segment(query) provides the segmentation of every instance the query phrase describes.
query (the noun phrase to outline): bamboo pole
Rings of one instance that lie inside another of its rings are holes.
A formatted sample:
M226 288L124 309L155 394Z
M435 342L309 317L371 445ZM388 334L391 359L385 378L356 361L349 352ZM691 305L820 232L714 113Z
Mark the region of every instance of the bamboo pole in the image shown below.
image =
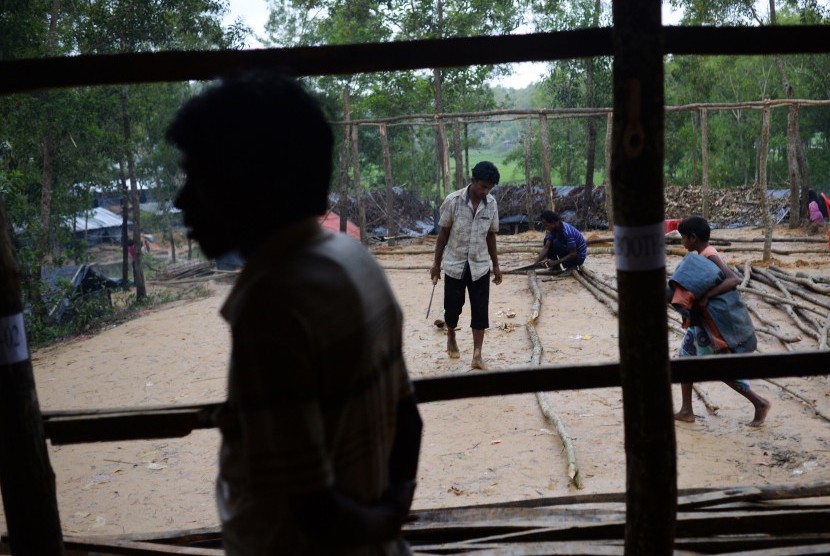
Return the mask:
M761 209L764 216L765 239L763 253L763 261L769 261L771 257L770 253L772 236L772 219L769 213L767 187L767 179L768 173L767 162L769 147L769 122L770 112L769 105L765 103L762 113L762 119L761 140L759 148L759 176L758 185Z
M613 115L610 111L607 115L606 128L606 133L604 145L605 190L605 206L607 219L609 230L613 230L614 225L613 212L613 193L610 180L611 170L612 131L613 127Z
M701 150L702 172L702 187L703 217L709 220L709 199L710 195L709 182L708 121L708 112L706 108L702 108L700 112L701 122Z
M525 121L524 148L525 159L524 166L525 173L526 201L526 213L528 221L528 230L535 230L534 203L531 170L531 121L528 117Z
M547 208L555 211L555 195L552 184L551 177L550 148L548 133L548 120L546 115L543 113L539 115L539 127L541 148L542 168L542 175L543 185L545 189L547 202Z
M669 555L673 553L676 520L677 468L665 302L664 204L663 199L664 98L663 91L663 35L660 0L633 2L614 0L612 4L613 18L613 136L611 181L613 190L615 247L621 248L616 255L619 298L619 339L625 439L627 489L626 498L625 549L627 554Z
M360 237L363 244L367 244L368 238L366 227L366 218L361 181L359 158L358 127L354 125L351 129L352 159L352 164L355 193L357 198L358 218L358 224L360 228Z
M6 219L3 203L0 198L0 486L12 554L28 555L64 555L55 486L55 478L46 448L44 429L36 391L31 360L26 340L19 270L8 232L10 226Z
M387 236L390 238L388 242L389 246L395 246L395 237L397 233L395 222L393 207L393 179L388 139L386 126L382 124L379 127L383 159L386 193Z

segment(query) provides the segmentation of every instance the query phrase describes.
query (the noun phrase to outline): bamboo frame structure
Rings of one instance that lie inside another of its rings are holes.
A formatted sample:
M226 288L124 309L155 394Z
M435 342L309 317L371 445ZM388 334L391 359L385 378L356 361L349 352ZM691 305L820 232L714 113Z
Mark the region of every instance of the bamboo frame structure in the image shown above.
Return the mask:
M830 52L829 26L705 27L661 27L659 0L613 1L614 27L551 33L247 51L163 52L0 61L0 95L48 88L211 79L229 72L246 69L283 67L298 76L362 73L605 56L614 56L614 94L611 175L615 224L625 233L614 240L621 245L663 220L662 164L664 104L662 86L663 54L758 55ZM713 516L692 519L677 512L676 465L668 384L678 382L825 374L830 365L830 351L719 357L669 361L666 344L654 341L667 335L664 298L665 268L658 257L646 265L617 253L621 362L574 367L544 367L416 380L419 402L572 388L623 387L627 474L626 512L605 513L605 523L589 528L595 539L625 532L626 554L671 554L676 534L710 534ZM18 403L29 395L34 403L22 415L0 414L4 457L0 459L0 478L9 528L9 543L16 554L60 554L63 546L50 469L39 458L47 436L57 443L177 436L212 425L209 406L43 414L41 425L31 374L25 374L19 387L7 388L6 381L14 374L0 365L3 400ZM782 511L748 519L733 515L737 530L777 534L807 533L811 524L828 523L827 506L802 512ZM1 257L0 276L9 281L8 302L0 306L0 318L19 314L19 290L14 257ZM554 541L556 527L524 526L525 541ZM25 524L31 503L38 503L44 513L36 523L38 538L28 534ZM10 455L6 440L17 435L35 449ZM0 253L12 251L4 226L0 238ZM818 554L829 539L815 533L811 538ZM31 481L11 476L15 469L29 469ZM491 523L480 532L505 531L505 523ZM61 544L43 550L42 539ZM31 485L48 485L42 492L32 492ZM547 520L565 519L561 513L546 515ZM29 360L12 364L30 366ZM18 502L25 491L27 503Z

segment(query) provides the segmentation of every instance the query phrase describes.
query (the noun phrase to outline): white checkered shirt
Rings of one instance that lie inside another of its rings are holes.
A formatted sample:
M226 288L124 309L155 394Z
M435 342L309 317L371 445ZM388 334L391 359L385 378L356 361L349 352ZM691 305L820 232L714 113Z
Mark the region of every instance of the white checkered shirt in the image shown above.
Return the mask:
M443 269L446 275L458 279L463 278L465 263L469 262L472 280L477 280L490 271L490 258L486 242L488 232L498 233L499 223L496 199L489 193L484 201L480 203L475 213L468 195L469 186L447 196L441 207L439 226L451 228L443 259Z

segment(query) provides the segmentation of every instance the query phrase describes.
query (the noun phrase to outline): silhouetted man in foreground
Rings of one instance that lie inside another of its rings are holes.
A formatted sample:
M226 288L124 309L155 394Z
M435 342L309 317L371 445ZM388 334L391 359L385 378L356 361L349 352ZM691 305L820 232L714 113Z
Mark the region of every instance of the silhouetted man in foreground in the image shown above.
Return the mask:
M207 257L213 258L237 249L247 262L221 311L231 328L232 344L227 403L218 418L222 436L217 484L217 501L228 555L322 554L409 554L409 548L399 535L413 498L422 426L402 355L402 312L382 271L363 246L344 235L333 235L322 230L317 219L326 209L332 157L332 132L315 101L294 80L271 74L251 74L221 81L183 105L168 131L168 139L181 150L186 180L174 204L184 212L184 223Z

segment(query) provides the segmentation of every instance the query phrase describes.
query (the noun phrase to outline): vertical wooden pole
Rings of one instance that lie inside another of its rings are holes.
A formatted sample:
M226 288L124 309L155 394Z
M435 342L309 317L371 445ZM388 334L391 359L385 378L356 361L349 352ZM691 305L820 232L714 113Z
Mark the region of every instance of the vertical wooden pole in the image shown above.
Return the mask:
M619 343L626 458L626 507L625 554L672 555L676 520L676 455L665 306L666 275L665 270L663 173L664 146L663 37L660 0L613 0L613 135L611 183L613 188L615 253L619 296Z
M63 555L64 551L55 488L55 478L48 456L31 361L25 335L19 271L11 244L2 199L0 199L0 486L12 554L18 555Z
M769 207L767 186L768 172L767 165L769 150L769 129L770 109L769 104L765 104L762 113L762 120L761 139L759 148L758 189L759 189L760 205L764 221L765 234L764 235L763 261L769 261L771 257L772 219L769 211Z
M608 225L609 230L613 230L614 225L613 212L613 194L611 182L612 137L613 123L613 112L607 113L606 132L604 147L605 190L605 206Z
M456 118L453 122L453 145L455 165L455 173L456 189L460 189L464 187L464 181L465 182L463 170L463 162L461 154L460 125L460 120Z
M342 143L340 156L339 179L339 208L338 212L340 217L339 229L341 233L347 233L347 226L349 214L348 207L348 170L350 158L350 144L351 124L345 123L343 127ZM344 117L345 122L350 121L350 96L348 87L344 87L342 93Z
M391 161L387 133L387 127L385 123L380 123L379 128L383 157L386 191L387 232L387 234L390 238L394 238L397 233L395 223L393 208L393 179ZM395 239L389 239L389 245L394 245Z
M533 192L531 170L531 121L529 117L525 121L524 146L525 156L525 163L526 201L526 214L528 221L528 230L535 230L535 224L534 207Z
M799 107L797 103L791 103L789 109L787 119L787 158L790 183L790 195L789 204L790 208L789 221L789 229L797 228L801 223L802 212L800 208L802 196L801 195L802 190L801 175L797 151L800 138L797 131Z
M360 228L360 238L362 243L366 244L367 240L365 208L361 180L359 158L358 125L351 125L351 132L352 158L352 165L355 194L357 199L358 219L358 224Z
M552 184L551 179L550 148L548 133L548 124L547 115L543 113L539 115L540 142L542 150L541 154L542 160L542 174L543 186L545 189L547 200L547 208L551 210L555 210L555 195Z
M708 143L708 109L702 108L700 113L701 121L701 151L702 173L702 216L708 220L710 217L710 210L709 203L710 199L709 180L709 166Z

